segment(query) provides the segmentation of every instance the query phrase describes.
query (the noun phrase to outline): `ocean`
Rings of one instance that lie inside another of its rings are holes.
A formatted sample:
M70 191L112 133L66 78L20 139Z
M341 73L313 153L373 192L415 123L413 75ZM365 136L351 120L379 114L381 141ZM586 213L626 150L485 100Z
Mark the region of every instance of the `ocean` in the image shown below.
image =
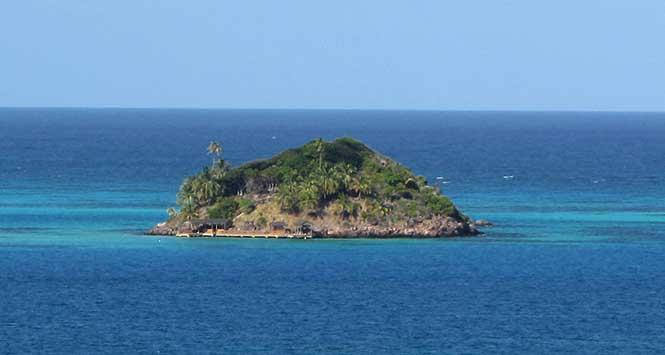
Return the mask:
M423 354L554 353L665 353L665 113L481 112L295 110L58 109L22 109L0 108L0 353L106 354L129 353ZM355 137L439 184L465 214L496 223L479 238L411 240L289 240L185 239L143 236L142 232L164 219L182 179L211 161L205 150L211 139L223 142L225 158L235 165L271 155L319 137L330 139L344 136Z

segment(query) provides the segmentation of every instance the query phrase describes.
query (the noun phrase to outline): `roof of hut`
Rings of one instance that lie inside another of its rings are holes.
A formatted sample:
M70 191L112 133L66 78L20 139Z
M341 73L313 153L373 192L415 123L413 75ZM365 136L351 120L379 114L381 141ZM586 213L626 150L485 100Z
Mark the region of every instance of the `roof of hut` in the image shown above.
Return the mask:
M271 227L276 228L283 228L287 227L287 223L283 221L276 221L271 223Z
M222 225L230 223L230 221L231 220L218 218L219 219L194 219L190 222L193 224L198 225L210 224L208 225Z

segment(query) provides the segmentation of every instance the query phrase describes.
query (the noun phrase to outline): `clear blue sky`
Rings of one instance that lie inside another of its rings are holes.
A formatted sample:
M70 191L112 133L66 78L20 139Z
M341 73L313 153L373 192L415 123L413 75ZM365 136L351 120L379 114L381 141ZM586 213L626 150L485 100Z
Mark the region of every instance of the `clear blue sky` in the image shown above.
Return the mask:
M101 1L79 0L7 0L0 2L0 106L316 108L503 110L590 110L665 111L665 0L518 0L512 1L490 0L409 0L263 1L241 0L160 1L123 0Z

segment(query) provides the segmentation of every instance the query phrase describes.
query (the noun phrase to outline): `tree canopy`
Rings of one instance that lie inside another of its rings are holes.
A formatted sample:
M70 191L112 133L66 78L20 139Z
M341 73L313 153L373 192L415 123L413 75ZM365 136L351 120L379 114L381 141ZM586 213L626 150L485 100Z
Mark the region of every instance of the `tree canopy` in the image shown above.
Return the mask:
M223 150L219 143L212 141L207 151L217 157L209 167L204 167L199 173L184 180L178 193L179 214L171 218L192 218L199 211L206 211L210 217L222 217L232 219L241 214L250 215L261 204L274 203L281 213L297 215L304 214L315 217L328 211L346 220L356 218L379 223L393 219L416 218L428 218L435 215L443 215L461 219L465 218L455 207L450 200L433 187L428 185L424 177L416 176L407 168L396 162L377 153L362 143L351 138L342 138L329 142L318 139L297 148L287 150L269 159L250 162L233 169L219 156ZM266 216L257 214L256 224L264 224Z

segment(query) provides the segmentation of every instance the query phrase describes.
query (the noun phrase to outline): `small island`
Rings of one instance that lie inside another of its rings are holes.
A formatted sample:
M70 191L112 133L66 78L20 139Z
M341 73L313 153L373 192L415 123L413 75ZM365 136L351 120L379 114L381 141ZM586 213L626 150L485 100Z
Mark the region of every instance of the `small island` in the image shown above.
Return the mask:
M213 157L212 163L197 174L184 179L177 196L178 209L168 208L169 219L151 229L147 234L192 237L263 237L288 238L379 238L400 237L425 238L480 235L471 219L459 211L447 196L442 195L439 188L428 184L424 177L414 175L409 169L352 138L342 138L329 142L318 139L297 148L287 150L267 160L258 160L233 168L221 157L222 145L212 141L207 150Z

